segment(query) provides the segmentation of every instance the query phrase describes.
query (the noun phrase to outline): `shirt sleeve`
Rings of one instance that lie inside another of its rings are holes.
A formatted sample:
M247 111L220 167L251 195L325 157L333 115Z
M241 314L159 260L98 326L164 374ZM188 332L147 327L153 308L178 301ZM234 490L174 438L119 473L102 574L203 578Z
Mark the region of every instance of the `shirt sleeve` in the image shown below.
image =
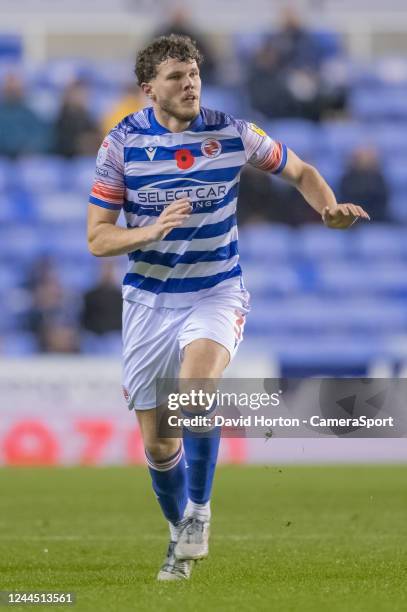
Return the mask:
M271 138L260 128L256 124L247 122L242 120L235 120L236 126L242 139L243 144L246 154L248 163L259 169L276 174L280 173L285 167L287 160L287 148L285 144L275 141Z
M92 188L89 198L90 203L112 210L117 211L121 210L124 200L125 189L124 180L124 136L117 129L113 129L105 138L102 143L97 156L94 182Z

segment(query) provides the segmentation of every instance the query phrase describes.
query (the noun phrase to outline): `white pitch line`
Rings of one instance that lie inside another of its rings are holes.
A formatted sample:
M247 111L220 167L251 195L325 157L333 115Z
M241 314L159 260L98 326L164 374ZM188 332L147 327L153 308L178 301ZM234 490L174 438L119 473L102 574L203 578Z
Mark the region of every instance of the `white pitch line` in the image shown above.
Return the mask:
M0 541L83 541L84 543L88 541L97 541L102 542L107 541L134 540L132 541L147 540L166 540L167 535L150 534L152 535L114 536L97 536L88 535L84 536L78 535L26 535L22 536L14 535L0 535ZM293 534L288 532L285 534L246 534L242 535L232 534L221 534L212 536L212 540L248 541L253 540L258 540L297 539L301 540L318 539L343 539L343 535L335 535L315 533L316 534ZM407 534L403 535L397 534L358 534L352 534L352 539L356 538L364 540L378 540L395 539L400 540L407 537Z

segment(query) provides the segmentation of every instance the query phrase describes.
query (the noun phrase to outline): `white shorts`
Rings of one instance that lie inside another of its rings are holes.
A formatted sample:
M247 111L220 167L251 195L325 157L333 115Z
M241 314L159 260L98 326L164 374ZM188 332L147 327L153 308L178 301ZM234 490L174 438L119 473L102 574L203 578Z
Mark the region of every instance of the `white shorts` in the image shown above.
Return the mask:
M129 409L144 410L155 408L157 404L156 395L156 379L161 378L178 378L184 348L194 340L206 338L216 341L227 349L232 360L242 339L245 320L249 307L244 298L222 295L214 295L199 300L194 306L186 308L152 308L143 304L127 300L123 301L123 390Z

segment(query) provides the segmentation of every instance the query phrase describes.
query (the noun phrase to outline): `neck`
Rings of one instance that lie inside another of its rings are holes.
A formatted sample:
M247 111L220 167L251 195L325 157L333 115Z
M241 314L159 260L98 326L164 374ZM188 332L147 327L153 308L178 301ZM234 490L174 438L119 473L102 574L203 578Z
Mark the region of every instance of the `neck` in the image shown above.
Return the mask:
M181 120L168 113L161 108L157 106L153 105L154 114L157 120L161 125L167 129L172 132L181 132L185 130L189 127L193 120Z

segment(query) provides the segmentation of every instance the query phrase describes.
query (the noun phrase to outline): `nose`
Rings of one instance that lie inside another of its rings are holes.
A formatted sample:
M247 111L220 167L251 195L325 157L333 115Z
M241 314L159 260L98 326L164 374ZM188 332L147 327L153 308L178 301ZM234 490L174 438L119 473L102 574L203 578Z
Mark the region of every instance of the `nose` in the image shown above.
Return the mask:
M187 77L184 85L184 89L188 89L193 87L194 85L194 81L192 77L188 76Z

